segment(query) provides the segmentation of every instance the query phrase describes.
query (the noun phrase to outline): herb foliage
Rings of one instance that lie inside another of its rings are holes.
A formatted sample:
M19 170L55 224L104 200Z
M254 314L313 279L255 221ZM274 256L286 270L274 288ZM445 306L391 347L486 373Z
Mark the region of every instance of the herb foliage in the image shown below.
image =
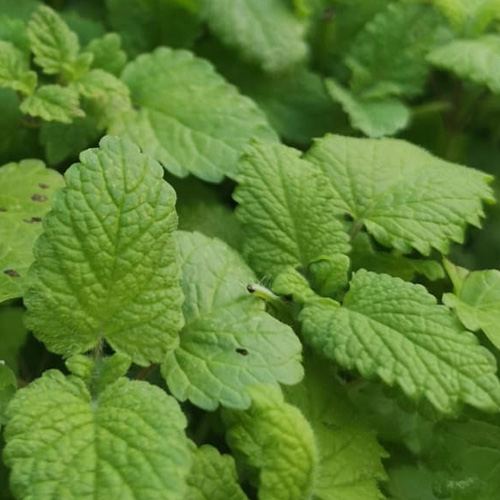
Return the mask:
M0 0L0 453L0 498L7 500L253 500L493 500L500 497L500 381L497 374L500 344L500 212L496 205L500 156L500 2L496 0L20 0Z

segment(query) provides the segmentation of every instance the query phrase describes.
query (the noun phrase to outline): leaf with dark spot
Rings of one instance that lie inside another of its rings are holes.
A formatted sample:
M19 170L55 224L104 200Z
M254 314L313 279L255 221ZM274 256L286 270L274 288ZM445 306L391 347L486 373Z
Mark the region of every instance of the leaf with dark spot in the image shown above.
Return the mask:
M32 217L29 219L23 219L24 222L31 223L37 223L42 221L42 218L38 217Z
M245 356L247 356L249 354L247 350L243 348L236 348L235 351L239 354Z
M7 269L3 271L4 273L5 274L13 278L17 278L20 277L20 274L16 271L13 269Z
M42 189L48 189L50 186L44 183L39 183L38 186Z
M39 202L43 202L47 200L47 196L39 194L34 194L31 196L31 200Z

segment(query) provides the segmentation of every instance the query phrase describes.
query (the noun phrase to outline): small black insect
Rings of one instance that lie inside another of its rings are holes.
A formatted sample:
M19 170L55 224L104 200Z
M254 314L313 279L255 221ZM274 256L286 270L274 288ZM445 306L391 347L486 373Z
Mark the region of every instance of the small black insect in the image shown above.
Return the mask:
M247 350L243 348L236 348L235 351L239 354L245 356L247 356L249 354Z

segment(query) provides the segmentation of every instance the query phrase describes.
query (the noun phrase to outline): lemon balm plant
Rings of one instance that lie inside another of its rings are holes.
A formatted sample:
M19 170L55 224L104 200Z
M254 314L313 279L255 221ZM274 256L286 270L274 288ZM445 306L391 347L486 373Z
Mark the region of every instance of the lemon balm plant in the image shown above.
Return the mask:
M500 455L500 383L497 372L500 326L499 215L495 205L497 158L497 38L500 3L493 1L210 0L0 2L0 206L0 499L262 500L495 499L500 493L496 468Z

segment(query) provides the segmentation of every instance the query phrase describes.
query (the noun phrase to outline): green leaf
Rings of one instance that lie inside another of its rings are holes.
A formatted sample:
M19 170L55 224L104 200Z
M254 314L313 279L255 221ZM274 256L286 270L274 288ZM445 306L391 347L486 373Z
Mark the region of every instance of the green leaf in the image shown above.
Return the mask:
M34 62L41 67L46 74L61 74L64 78L71 80L85 72L91 63L91 57L87 54L79 55L79 42L76 34L70 30L66 24L58 14L47 6L40 6L33 15L28 25L28 36L30 41L31 49L34 54Z
M84 50L93 54L92 67L106 71L116 76L120 75L127 62L127 55L121 48L121 39L119 35L115 33L108 33L103 36L92 40Z
M46 169L42 161L36 160L24 160L19 163L10 163L0 168L0 185L2 189L0 196L0 302L9 299L22 296L24 291L24 282L26 273L33 260L33 246L35 241L42 232L42 219L50 208L52 198L56 190L62 187L64 183L61 175L53 170Z
M364 269L378 273L387 274L409 281L414 280L417 275L421 275L432 281L438 280L445 277L443 267L437 262L433 260L410 258L393 251L389 252L375 250L370 237L365 233L359 233L352 243L352 251L350 255L353 270Z
M202 32L198 1L193 2L180 0L106 0L109 18L112 28L121 36L125 50L132 56L151 51L159 46L168 46L176 48L186 48L191 47L196 39Z
M363 27L355 39L346 55L346 63L352 71L352 88L357 92L373 92L377 88L385 87L386 91L381 97L389 95L402 95L413 96L422 92L426 82L430 66L424 56L435 46L444 30L441 18L436 11L428 6L413 2L391 2Z
M220 404L228 408L243 409L250 405L249 387L256 383L265 383L275 385L279 382L285 384L296 384L303 376L301 362L301 345L291 328L266 313L264 302L247 292L247 284L255 282L255 276L237 253L225 244L197 233L180 232L178 236L182 273L181 284L185 297L183 311L186 325L180 334L180 344L178 348L168 353L162 368L162 372L167 381L170 391L181 401L188 399L194 404L204 409L213 410Z
M19 307L10 307L6 306L0 308L0 360L3 360L15 373L19 373L19 352L25 343L27 336L27 330L23 322L24 310Z
M325 83L328 92L332 99L341 104L342 108L349 117L349 121L352 127L359 130L369 137L380 137L393 135L408 126L410 119L410 111L408 107L399 100L395 98L386 98L370 99L358 97L339 85L332 79L327 79Z
M130 89L133 103L141 109L120 117L111 127L111 132L133 139L145 151L160 161L167 170L178 176L184 177L190 173L210 182L220 182L225 175L234 176L239 156L252 137L268 140L275 140L275 134L267 123L264 115L251 100L242 96L218 74L207 61L195 57L189 52L160 48L151 54L141 56L125 68L122 79Z
M243 227L245 235L244 248L250 264L258 273L276 275L283 269L300 265L306 267L313 262L331 257L336 254L349 252L349 239L341 223L336 217L339 212L332 201L334 193L326 178L318 167L300 158L300 152L282 145L266 144L256 144L251 147L242 159L237 179L239 185L233 197L239 204L237 215Z
M386 475L380 459L387 455L376 439L373 431L367 427L358 411L348 400L344 389L329 371L325 361L311 358L306 365L306 376L300 385L285 390L286 400L298 408L310 424L314 432L319 458L319 468L314 484L313 498L319 500L379 500L380 496L378 482L384 480Z
M45 156L49 165L57 165L69 158L76 158L79 153L97 141L101 137L103 129L99 125L96 119L92 116L87 115L84 117L74 119L71 124L65 124L58 122L44 122L40 129L40 141L44 148Z
M22 103L20 107L22 112L33 117L39 117L46 121L55 121L68 124L72 122L74 118L82 117L86 115L80 107L79 96L77 90L73 87L64 87L60 85L51 84L39 87L35 92L27 97Z
M226 437L231 448L243 456L244 461L252 468L259 470L258 495L259 500L306 500L311 498L317 473L319 458L313 431L307 421L298 409L284 401L282 394L274 388L267 386L257 386L252 389L252 407L246 412L224 411L223 416L228 429Z
M30 53L30 48L26 23L22 20L18 18L0 14L0 40L10 43L23 53L27 58ZM1 7L0 6L0 12L2 12Z
M462 39L454 40L447 44L432 51L428 56L428 60L437 67L452 72L460 77L488 87L494 93L500 93L500 36L496 35L486 35L472 40Z
M268 74L251 64L247 64L239 59L237 53L223 46L214 39L208 39L197 45L197 53L203 57L210 59L221 73L243 93L253 99L266 114L270 123L286 142L293 145L309 146L312 138L322 136L326 133L334 130L340 120L338 107L333 103L326 91L324 83L320 75L301 65L283 74Z
M333 301L313 300L306 304L300 315L303 336L314 348L346 368L356 369L365 377L379 376L387 385L397 385L412 399L426 398L442 413L453 413L462 401L485 411L494 411L500 409L500 383L496 375L496 364L491 352L479 345L475 335L463 330L447 308L436 304L436 299L420 285L415 285L387 275L380 275L362 270L355 273L342 306Z
M187 477L191 464L188 441L184 433L186 421L176 402L162 390L145 382L120 379L93 397L82 381L74 376L64 377L60 372L51 370L26 388L19 391L9 405L8 414L10 420L5 431L6 446L4 450L4 460L12 470L10 479L13 492L17 499L35 499L64 498L68 500L104 500L112 498L133 498L167 500L180 500L184 498Z
M500 478L497 473L500 456L500 426L497 419L491 423L472 419L466 423L454 422L445 423L435 430L436 442L431 453L431 465L441 473L434 480L434 490L439 493L439 499L449 495L453 499L482 500L499 498L500 492Z
M256 63L268 72L281 72L289 69L306 58L307 54L307 46L304 39L305 31L305 24L293 12L291 6L281 0L203 0L202 5L202 12L212 32L227 45L238 50L243 58Z
M3 425L7 422L6 416L5 416L7 407L10 401L14 395L17 389L17 380L15 375L13 371L7 366L3 360L0 360L0 431Z
M25 55L11 43L0 40L0 87L6 87L11 88L23 94L28 95L34 91L37 83L37 76L35 72L29 70L29 62Z
M5 0L0 0L0 12L5 15L14 18L19 18L24 21L28 21L28 20L35 10L40 6L40 2L35 0L23 0L19 1Z
M433 477L430 471L423 467L403 465L398 465L388 470L389 477L388 486L389 491L393 500L438 500L433 491L432 484Z
M500 350L500 271L496 270L488 270L484 271L476 271L469 273L456 295L450 294L445 294L442 299L447 306L455 309L458 316L463 325L470 330L475 331L482 329L495 346Z
M357 230L364 225L369 233L381 244L393 247L400 252L408 253L415 249L426 256L435 248L445 254L449 251L450 241L463 243L466 224L479 225L483 213L482 202L494 203L493 193L488 184L492 181L492 177L476 170L443 161L420 148L404 141L391 139L376 140L360 139L330 135L316 141L305 159L318 165L329 178L335 192L332 202L338 210L350 215L354 219Z
M186 499L191 500L247 500L247 496L243 492L239 485L234 460L230 455L221 455L214 446L204 445L194 451L194 458L193 465L188 480L188 484L189 490Z
M178 199L176 207L179 218L179 229L187 231L198 231L207 236L219 238L236 250L240 250L242 245L242 232L241 227L230 204L230 200L223 199L213 186L202 182L195 178L190 177L186 179L171 178L171 182L177 194Z
M104 127L110 123L115 116L119 116L123 113L131 109L130 93L128 87L120 80L110 73L100 69L93 69L83 76L79 81L75 83L75 87L78 91L80 95L92 101L93 105L93 114L99 117L99 127Z
M176 246L173 235L177 222L175 210L175 191L162 179L163 170L159 164L139 151L136 146L122 139L106 137L100 141L100 148L87 150L80 155L80 163L73 165L65 174L67 188L55 199L54 208L44 223L44 233L35 246L35 261L30 276L25 303L28 309L27 324L51 351L68 356L92 349L104 339L117 351L130 355L135 363L142 365L162 361L166 351L178 342L177 333L182 325L181 309L182 295L179 288Z

